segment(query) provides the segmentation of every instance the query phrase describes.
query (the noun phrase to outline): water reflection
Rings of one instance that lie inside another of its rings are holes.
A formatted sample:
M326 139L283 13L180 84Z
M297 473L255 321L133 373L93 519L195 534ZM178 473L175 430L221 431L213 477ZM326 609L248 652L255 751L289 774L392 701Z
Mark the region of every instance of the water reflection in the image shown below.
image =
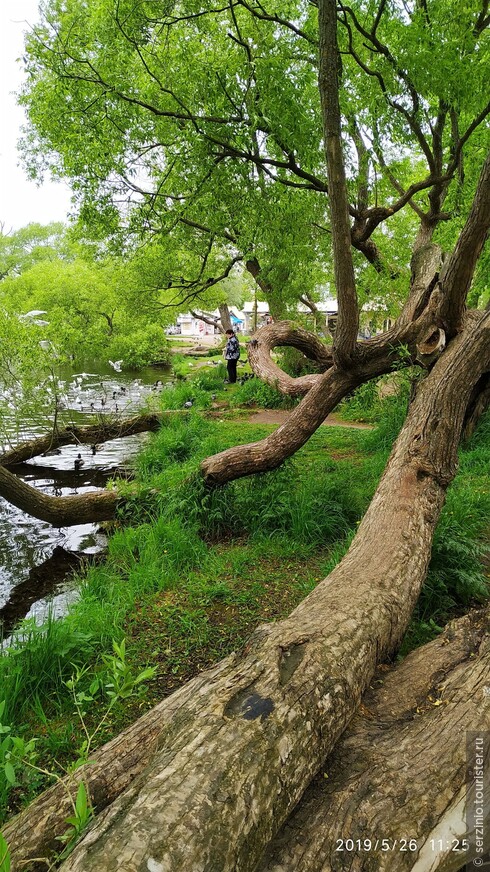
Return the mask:
M33 518L0 498L0 616L10 628L13 614L27 613L31 616L44 616L46 612L46 584L49 588L55 611L66 610L66 601L77 594L59 589L68 567L65 555L89 555L98 553L105 546L105 538L95 525L86 524L75 527L57 529L42 521ZM158 394L163 382L169 379L168 370L147 369L136 374L114 372L109 366L75 374L66 370L59 374L59 391L64 425L71 423L79 425L135 414ZM124 439L116 439L100 445L70 445L47 453L17 467L18 476L45 493L58 496L84 493L103 487L109 478L125 473L123 468L137 452L146 435L142 434ZM41 435L47 427L12 421L12 433L9 442ZM41 573L35 569L49 558L49 562Z

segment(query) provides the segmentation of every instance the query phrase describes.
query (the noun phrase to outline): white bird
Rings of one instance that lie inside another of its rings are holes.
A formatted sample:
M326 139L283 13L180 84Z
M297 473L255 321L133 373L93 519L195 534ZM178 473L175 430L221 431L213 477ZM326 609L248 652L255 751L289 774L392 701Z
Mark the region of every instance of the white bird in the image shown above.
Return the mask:
M34 318L38 316L47 314L48 313L44 310L30 310L29 312L18 316L22 320L30 318Z
M111 360L108 361L113 368L116 372L121 372L123 360L119 360L114 362Z

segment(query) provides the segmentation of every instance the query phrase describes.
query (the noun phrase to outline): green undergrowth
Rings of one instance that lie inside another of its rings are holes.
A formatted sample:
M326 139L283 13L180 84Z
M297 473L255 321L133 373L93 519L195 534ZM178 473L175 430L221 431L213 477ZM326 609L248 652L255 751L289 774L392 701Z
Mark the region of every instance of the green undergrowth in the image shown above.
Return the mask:
M136 673L150 664L159 668L137 699L114 705L97 737L103 742L185 680L242 645L259 622L279 619L289 613L344 554L377 486L403 412L403 395L382 409L376 431L321 426L304 447L277 471L236 481L217 491L205 490L199 471L200 460L234 445L260 440L273 428L224 415L219 421L191 408L165 417L161 430L152 436L136 462L137 495L129 484L125 509L114 528L105 562L91 568L80 581L80 597L63 620L50 619L42 628L26 621L0 657L0 701L6 699L3 721L15 736L37 737L36 752L45 769L70 764L79 738L69 686L73 673L82 670L81 689L104 685L104 671L114 643L126 639L128 665ZM461 455L461 470L450 490L436 536L428 578L405 644L405 651L433 636L447 618L486 596L486 581L481 559L490 512L490 425L487 420ZM24 772L20 784L0 792L0 820L37 793L49 780L35 772ZM207 371L197 375L191 390L210 396L219 376ZM88 726L98 724L98 699L87 713Z

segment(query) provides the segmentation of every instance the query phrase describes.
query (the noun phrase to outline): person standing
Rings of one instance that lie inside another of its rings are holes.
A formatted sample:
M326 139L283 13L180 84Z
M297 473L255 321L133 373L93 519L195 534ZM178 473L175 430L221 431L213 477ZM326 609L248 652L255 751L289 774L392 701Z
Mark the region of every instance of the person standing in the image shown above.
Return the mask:
M224 357L227 362L228 379L227 382L232 384L237 382L237 362L240 356L240 349L239 342L233 330L230 329L226 331L227 341L224 351Z

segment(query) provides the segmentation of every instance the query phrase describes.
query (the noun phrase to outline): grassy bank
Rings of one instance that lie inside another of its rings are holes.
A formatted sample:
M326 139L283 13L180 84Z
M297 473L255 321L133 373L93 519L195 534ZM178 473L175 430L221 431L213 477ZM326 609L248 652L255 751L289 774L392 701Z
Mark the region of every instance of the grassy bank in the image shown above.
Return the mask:
M321 427L297 455L276 472L235 482L216 492L205 491L198 474L199 460L230 446L263 438L272 428L267 425L254 425L238 414L241 405L264 397L264 386L255 379L225 390L217 366L163 392L163 406L183 410L168 417L137 460L138 492L113 530L105 563L91 569L80 581L80 598L63 620L50 620L42 629L28 622L0 659L0 700L7 701L1 719L17 737L36 737L37 764L50 770L72 762L84 736L70 682L77 675L76 693L83 694L86 725L96 732L99 744L193 674L239 647L258 623L284 617L336 563L346 548L373 494L403 415L404 396L390 397L380 410L375 431ZM460 474L451 488L435 540L429 576L405 644L405 650L435 634L443 622L486 594L486 577L480 561L490 509L490 422L489 418L462 453ZM125 639L128 648L124 667L134 677L149 664L157 667L156 675L106 710L114 677L113 642ZM15 786L0 782L0 813L4 818L50 781L35 769L18 767ZM191 399L192 409L181 409Z

